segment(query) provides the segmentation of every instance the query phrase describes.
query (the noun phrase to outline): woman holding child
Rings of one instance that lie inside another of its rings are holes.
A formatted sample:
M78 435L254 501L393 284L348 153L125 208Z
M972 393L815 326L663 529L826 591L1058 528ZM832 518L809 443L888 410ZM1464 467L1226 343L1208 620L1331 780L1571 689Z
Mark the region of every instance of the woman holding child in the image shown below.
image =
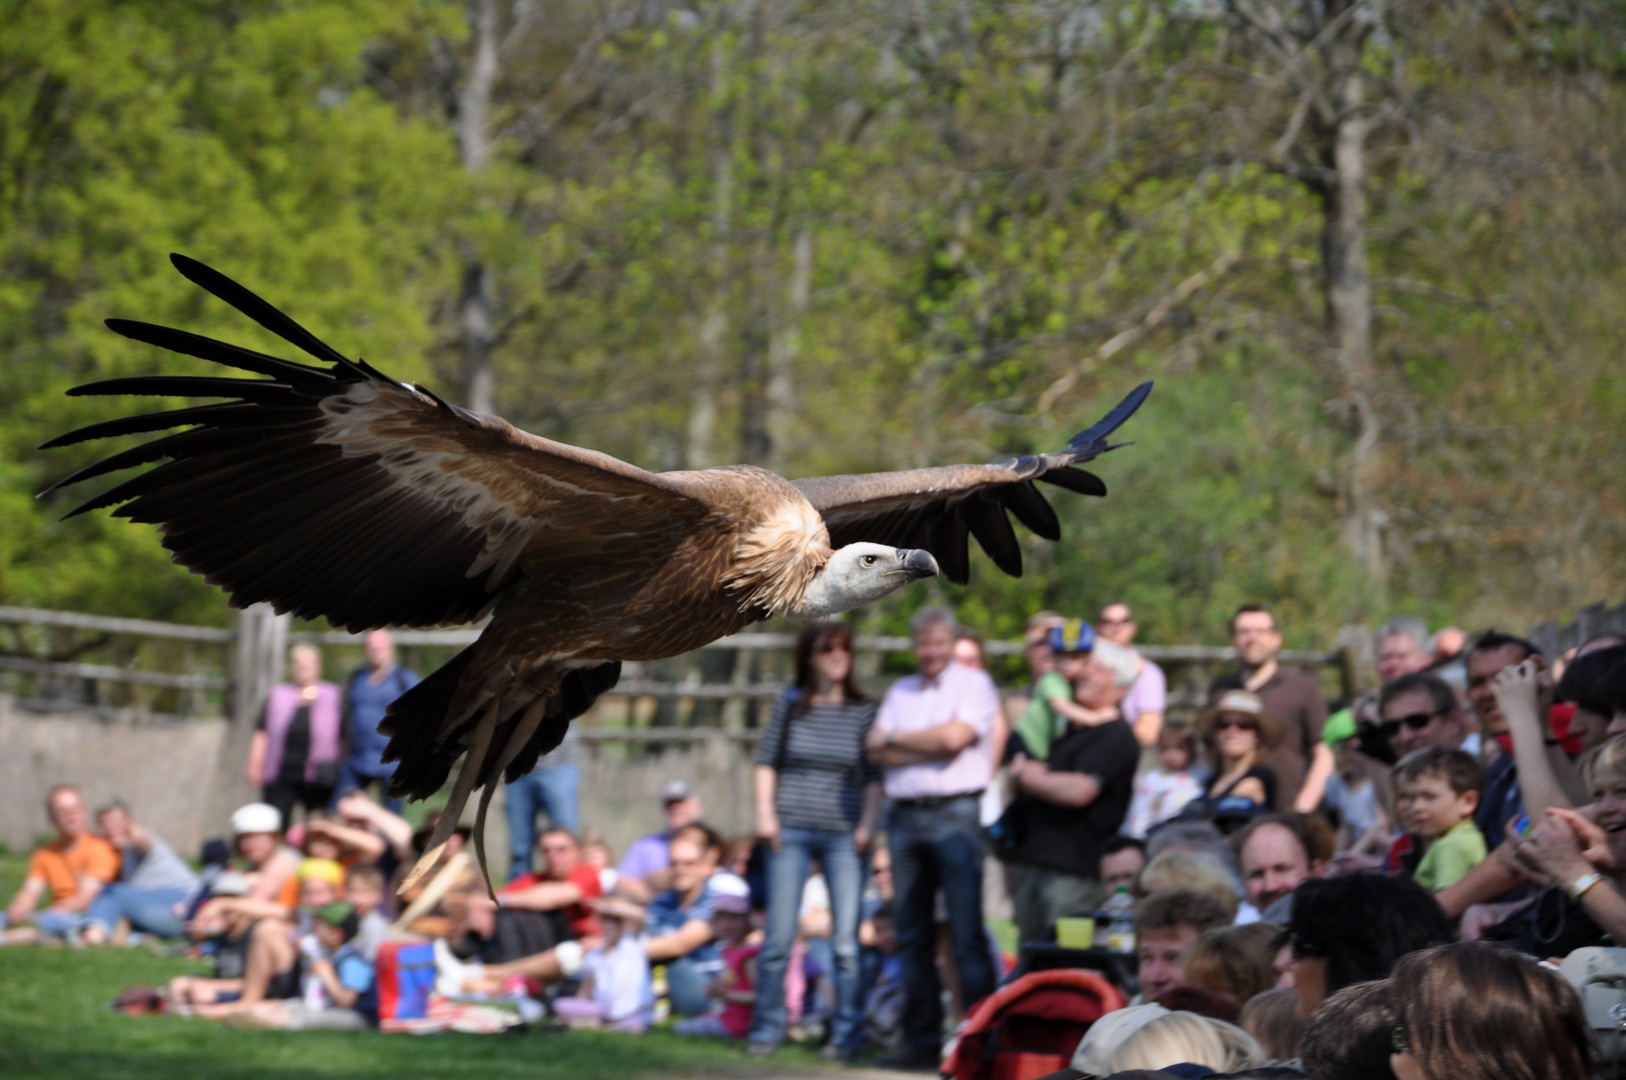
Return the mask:
M840 622L819 622L804 627L796 645L796 687L777 702L758 756L755 781L757 833L772 849L768 875L768 921L761 953L755 1014L749 1037L753 1054L768 1054L784 1039L786 1027L785 974L796 933L802 895L814 859L819 860L830 892L837 1006L827 1058L845 1060L857 1054L864 1035L857 938L865 853L874 832L882 798L878 771L865 759L864 744L877 708L854 684L851 629Z

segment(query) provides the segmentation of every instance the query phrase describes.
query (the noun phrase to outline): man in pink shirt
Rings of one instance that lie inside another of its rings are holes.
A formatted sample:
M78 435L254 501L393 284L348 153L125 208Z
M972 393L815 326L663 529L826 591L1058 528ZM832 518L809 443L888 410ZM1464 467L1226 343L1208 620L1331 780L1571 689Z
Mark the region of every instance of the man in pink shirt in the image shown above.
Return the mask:
M981 891L984 852L979 814L979 797L993 775L992 736L1000 704L994 685L986 672L952 662L955 626L951 611L929 607L917 613L910 624L919 671L895 683L881 705L866 745L871 759L884 768L884 789L893 806L889 834L895 893L894 909L905 996L903 1050L876 1063L887 1067L936 1071L942 1035L941 990L935 963L936 934L935 897L941 889L967 1010L995 989L996 978L982 920Z

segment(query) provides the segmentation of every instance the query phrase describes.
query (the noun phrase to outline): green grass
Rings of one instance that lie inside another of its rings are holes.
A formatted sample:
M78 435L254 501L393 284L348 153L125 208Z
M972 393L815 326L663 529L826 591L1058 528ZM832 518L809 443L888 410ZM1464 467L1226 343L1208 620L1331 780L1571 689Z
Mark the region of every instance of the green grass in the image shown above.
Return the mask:
M259 1080L333 1080L346 1077L398 1080L497 1080L544 1075L592 1080L646 1076L747 1078L813 1072L817 1062L810 1050L788 1047L767 1064L752 1062L736 1047L659 1032L643 1036L592 1032L491 1036L313 1032L291 1033L237 1031L209 1021L169 1017L128 1017L109 1010L108 1003L126 985L159 983L176 974L203 972L202 964L134 949L75 950L62 948L0 947L0 1076L8 1080L169 1080L255 1078ZM0 879L8 889L21 877L14 858L0 860Z

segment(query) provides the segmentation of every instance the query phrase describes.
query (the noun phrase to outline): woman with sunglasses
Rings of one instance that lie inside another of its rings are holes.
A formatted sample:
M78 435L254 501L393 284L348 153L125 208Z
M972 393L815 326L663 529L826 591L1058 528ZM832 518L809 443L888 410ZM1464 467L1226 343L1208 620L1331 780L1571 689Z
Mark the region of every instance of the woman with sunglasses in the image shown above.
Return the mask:
M1562 976L1513 950L1476 941L1445 945L1411 954L1395 964L1389 992L1399 1018L1392 1034L1391 1067L1398 1080L1453 1080L1470 1077L1480 1080L1585 1080L1592 1076L1593 1053L1587 1017L1577 996Z
M1224 692L1216 704L1199 716L1198 732L1209 751L1215 775L1204 797L1211 808L1227 797L1245 799L1267 809L1274 805L1277 793L1277 778L1273 769L1263 763L1266 753L1280 740L1281 728L1273 715L1266 711L1258 695L1242 690Z
M837 1003L831 1039L823 1054L829 1060L849 1060L859 1052L864 1035L857 936L865 855L874 831L881 802L880 773L867 760L863 747L878 708L854 684L851 629L842 622L817 622L803 627L795 650L796 685L777 701L758 756L755 774L757 834L771 849L768 877L768 923L760 957L753 1025L748 1037L752 1054L771 1054L786 1032L785 973L796 932L803 892L814 858L821 864L830 895Z

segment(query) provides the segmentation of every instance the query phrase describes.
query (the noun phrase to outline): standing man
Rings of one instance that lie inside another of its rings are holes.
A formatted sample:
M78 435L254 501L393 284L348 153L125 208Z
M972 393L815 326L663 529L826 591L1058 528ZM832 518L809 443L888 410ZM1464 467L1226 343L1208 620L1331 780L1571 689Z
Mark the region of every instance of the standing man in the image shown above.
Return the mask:
M536 835L535 826L537 810L546 810L550 827L563 829L573 834L579 827L578 796L579 778L577 726L573 724L567 730L564 738L558 746L540 758L531 772L506 786L505 807L509 825L510 861L509 875L511 880L532 870L530 862Z
M1098 639L1075 688L1076 702L1109 718L1092 724L1069 717L1069 730L1052 744L1046 761L1017 756L1010 770L1020 794L1007 819L1016 844L1009 858L1020 866L1013 900L1020 943L1045 940L1058 918L1087 915L1099 909L1106 896L1099 876L1105 845L1122 827L1132 796L1139 746L1129 724L1110 711L1120 704L1139 672L1131 651Z
M982 919L981 900L984 849L979 817L979 799L993 772L990 743L1000 702L987 673L951 663L955 625L948 609L921 609L910 622L918 673L899 680L887 693L865 745L872 760L884 768L884 788L893 805L889 834L895 892L895 916L905 996L903 1049L877 1063L905 1070L935 1071L939 1063L943 1016L936 962L935 897L942 890L955 963L960 974L967 1011L995 989L995 975Z
M397 763L382 761L389 737L380 734L378 729L388 706L418 683L418 675L396 664L394 642L389 630L369 631L364 640L366 663L351 673L344 686L344 704L349 752L341 766L335 799L378 782L380 802L391 812L398 815L402 812L401 800L388 797L388 788Z
M1211 705L1228 690L1243 689L1255 694L1284 725L1284 737L1264 758L1279 779L1275 811L1309 813L1318 807L1335 764L1331 748L1321 739L1327 713L1320 681L1312 674L1301 669L1284 667L1276 660L1283 643L1270 610L1258 605L1243 605L1232 618L1230 626L1231 642L1241 664L1238 672L1215 679L1208 690Z
M89 907L104 887L119 877L119 855L109 843L89 831L89 816L79 792L70 785L56 785L47 793L46 804L49 820L58 833L55 839L37 848L30 857L26 878L0 917L0 944L23 944L36 942L41 933L66 938L74 937L87 921ZM42 899L50 901L43 910L37 910Z
M1326 866L1319 854L1317 835L1306 819L1299 816L1274 814L1255 819L1239 833L1237 841L1244 888L1248 900L1264 920L1286 926L1291 918L1293 891L1306 880L1323 875Z
M1130 724L1140 745L1144 747L1156 747L1166 712L1167 683L1165 674L1158 665L1142 656L1132 646L1138 627L1129 606L1122 602L1110 602L1100 610L1096 627L1097 637L1122 647L1132 653L1139 671L1119 706L1124 720Z

